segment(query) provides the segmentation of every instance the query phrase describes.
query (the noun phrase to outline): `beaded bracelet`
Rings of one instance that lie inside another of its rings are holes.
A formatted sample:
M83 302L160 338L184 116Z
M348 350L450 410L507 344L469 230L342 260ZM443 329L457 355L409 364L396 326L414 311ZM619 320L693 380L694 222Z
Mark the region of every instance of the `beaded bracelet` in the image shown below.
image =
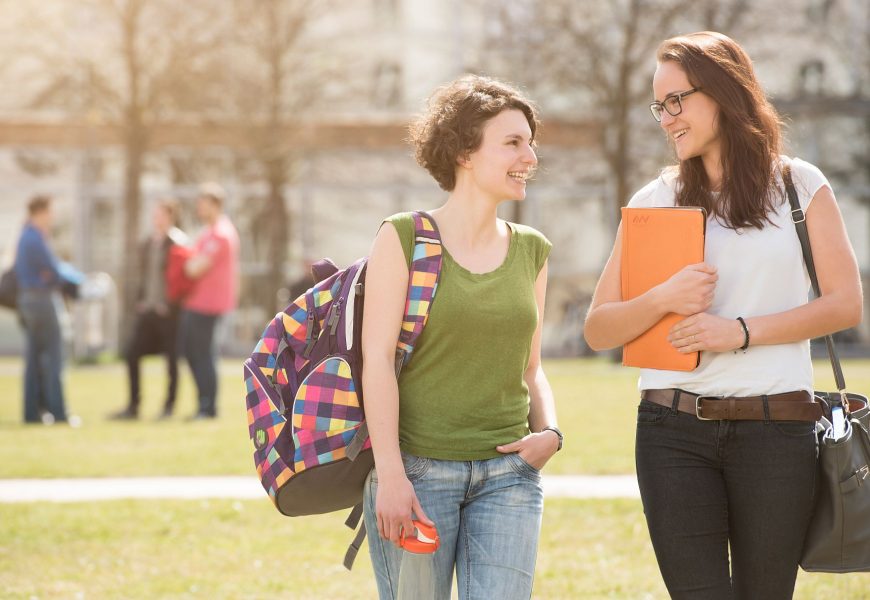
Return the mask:
M744 343L739 349L745 353L749 346L750 342L750 336L748 327L745 321L742 317L737 317L736 320L738 320L741 325L743 329L744 335Z

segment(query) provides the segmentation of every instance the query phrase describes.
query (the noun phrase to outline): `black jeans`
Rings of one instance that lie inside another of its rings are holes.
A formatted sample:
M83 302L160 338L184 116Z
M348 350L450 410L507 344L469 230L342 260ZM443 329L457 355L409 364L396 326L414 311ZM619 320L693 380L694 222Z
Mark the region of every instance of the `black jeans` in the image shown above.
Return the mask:
M176 399L178 379L178 348L177 339L178 307L169 308L169 313L163 315L151 310L140 313L135 321L133 333L126 352L129 380L129 410L137 414L140 403L140 361L143 356L151 354L165 354L167 363L168 385L164 408L165 413L172 412Z
M704 599L775 600L792 598L800 555L811 512L818 451L813 422L777 421L701 421L697 417L643 400L638 407L636 442L636 468L643 506L659 567L671 597L677 599ZM731 559L729 574L729 543Z

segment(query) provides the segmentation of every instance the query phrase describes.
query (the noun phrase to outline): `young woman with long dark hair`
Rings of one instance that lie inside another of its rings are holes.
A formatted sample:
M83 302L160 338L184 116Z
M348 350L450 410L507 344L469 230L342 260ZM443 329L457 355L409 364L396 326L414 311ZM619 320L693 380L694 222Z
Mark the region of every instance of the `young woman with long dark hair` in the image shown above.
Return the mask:
M641 369L639 384L641 399L637 415L636 466L644 509L658 564L673 598L773 600L792 597L802 545L811 512L818 447L811 412L813 379L808 340L857 325L861 320L863 302L858 268L830 184L815 165L781 155L780 121L757 80L750 58L738 44L721 33L701 32L666 40L658 49L651 110L676 152L678 162L635 194L629 207L702 206L708 215L704 263L690 265L644 295L625 301L620 291L620 231L596 289L584 332L588 344L596 350L618 347L636 338L670 312L687 317L670 330L669 342L681 352L701 352L700 366L689 372ZM790 171L806 220L822 294L808 302L810 284L783 183L783 171ZM708 421L697 405L717 407L718 418Z

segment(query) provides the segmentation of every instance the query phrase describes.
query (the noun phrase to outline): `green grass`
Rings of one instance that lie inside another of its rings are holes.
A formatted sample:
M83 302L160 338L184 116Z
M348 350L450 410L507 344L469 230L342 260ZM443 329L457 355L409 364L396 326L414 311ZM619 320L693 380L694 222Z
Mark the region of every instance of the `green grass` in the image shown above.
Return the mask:
M68 411L82 416L83 426L77 430L62 426L22 425L20 367L4 361L0 370L0 477L49 477L248 474L254 472L249 447L244 406L244 389L240 361L226 361L221 364L220 395L221 418L213 421L186 423L183 418L195 412L194 386L187 369L183 368L175 418L167 422L156 422L152 419L161 411L165 389L164 364L159 360L147 360L143 370L143 419L137 422L115 422L106 420L106 415L126 405L126 371L121 363L95 366L77 366L66 370L65 385ZM27 448L39 449L32 452L21 452Z
M342 525L341 514L291 519L282 517L265 501L132 501L60 505L41 503L0 506L0 587L3 598L210 598L375 599L375 586L365 545L352 572L346 572L340 563L352 533ZM606 501L552 500L547 502L536 574L534 599L622 598L634 600L667 598L647 536L639 501ZM870 575L837 576L800 573L796 599L865 598L870 594Z
M166 379L161 359L146 360L143 370L143 420L131 423L110 422L104 418L109 412L120 409L126 402L126 373L121 363L93 366L79 366L66 369L67 407L85 420L81 429L21 425L21 362L11 359L0 360L0 477L52 477L250 474L254 473L247 431L240 360L223 360L220 367L219 419L207 422L185 423L182 418L195 411L193 382L183 366L176 419L158 423L150 420L160 411ZM547 360L545 366L557 400L560 426L565 434L565 447L547 465L548 474L613 474L634 472L634 427L637 398L636 384L637 372L601 359L587 360ZM870 361L846 361L844 369L853 390L870 390ZM818 384L833 389L829 364L820 361L816 366ZM29 448L38 448L39 452L22 452Z
M126 501L64 504L34 503L0 505L0 595L4 598L374 598L376 594L365 550L351 574L339 564L352 535L338 514L292 519L280 517L265 497L260 501ZM221 362L220 418L211 422L185 423L181 417L194 412L192 382L184 368L177 418L159 424L148 419L159 413L165 379L161 360L145 361L144 420L132 423L106 422L105 415L125 404L126 374L121 364L73 367L67 370L68 406L85 420L81 429L21 425L20 361L0 359L0 477L45 477L254 474L245 420L240 360ZM649 542L638 500L547 500L538 564L534 598L667 598ZM602 360L550 360L545 365L557 397L560 424L566 436L565 448L547 466L548 473L629 473L633 471L634 411L637 403L636 372ZM796 598L870 598L870 574L838 576L800 573ZM870 361L848 361L843 368L854 390L870 390ZM831 387L830 367L824 361L816 364L819 386Z
M21 425L21 363L8 359L0 362L0 477L55 477L252 474L251 446L247 433L240 360L223 360L220 367L219 418L208 422L186 423L182 418L194 412L194 388L187 371L183 367L176 418L168 422L155 422L151 419L160 411L165 385L164 363L157 358L145 361L143 368L143 419L137 422L108 422L105 415L124 406L126 399L126 372L121 364L70 367L66 372L67 409L83 417L84 426L79 429ZM559 405L560 424L566 436L565 447L548 465L548 473L625 473L633 471L634 412L636 404L635 373L605 361L548 360L547 367ZM20 452L27 447L40 448L39 452Z

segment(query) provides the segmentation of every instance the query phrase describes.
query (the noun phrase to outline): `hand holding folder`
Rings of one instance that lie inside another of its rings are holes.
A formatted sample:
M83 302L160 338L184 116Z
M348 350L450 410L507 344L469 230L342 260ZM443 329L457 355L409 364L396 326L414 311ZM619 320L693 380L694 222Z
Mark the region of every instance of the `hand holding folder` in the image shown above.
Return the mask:
M622 208L621 287L623 301L635 298L667 280L688 265L703 262L706 215L703 209L692 207L658 208L627 208ZM692 371L700 362L700 352L681 354L667 339L671 328L685 317L671 312L637 338L623 346L623 364L627 366L680 371Z

